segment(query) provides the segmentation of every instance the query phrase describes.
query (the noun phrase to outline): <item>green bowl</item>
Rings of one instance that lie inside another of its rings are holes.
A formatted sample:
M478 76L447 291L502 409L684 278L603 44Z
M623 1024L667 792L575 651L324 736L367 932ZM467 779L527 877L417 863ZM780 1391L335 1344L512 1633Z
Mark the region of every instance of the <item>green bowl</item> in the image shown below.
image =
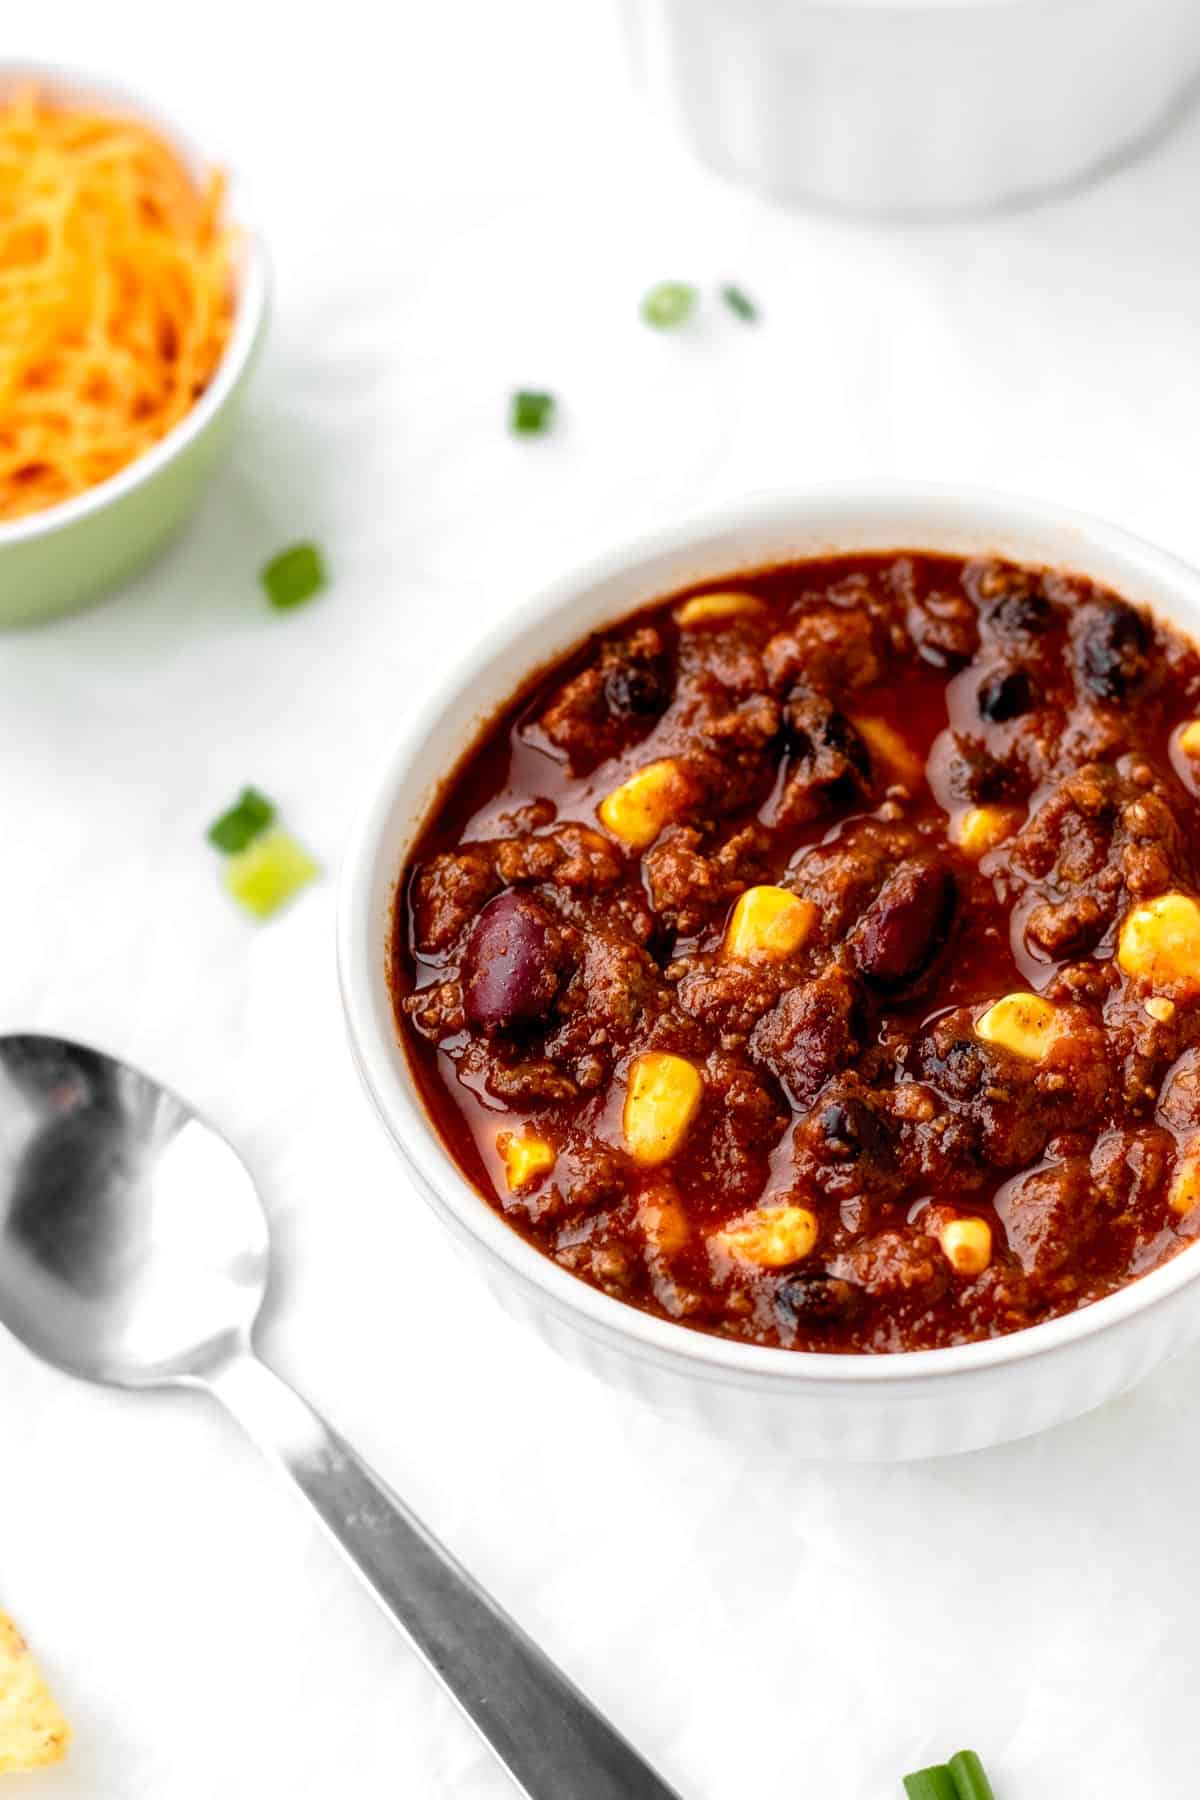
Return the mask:
M262 238L245 223L240 206L232 210L241 241L237 299L232 334L213 380L189 413L160 441L111 478L57 505L0 525L0 627L22 626L46 620L101 599L156 555L192 514L227 443L269 320L269 269ZM109 85L50 68L7 64L0 68L0 93L19 79L32 79L54 91L134 111L170 134L188 161L200 162L186 140L142 101Z

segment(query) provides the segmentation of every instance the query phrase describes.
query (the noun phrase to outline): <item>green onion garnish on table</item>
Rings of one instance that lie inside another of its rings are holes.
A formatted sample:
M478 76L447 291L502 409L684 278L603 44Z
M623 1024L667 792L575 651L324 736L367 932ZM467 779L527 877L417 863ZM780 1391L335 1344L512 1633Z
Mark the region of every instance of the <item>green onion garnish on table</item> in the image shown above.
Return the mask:
M220 816L208 829L208 840L216 848L228 855L241 851L275 819L275 808L273 803L253 787L245 787L235 804Z
M908 1800L995 1800L992 1788L977 1754L971 1750L962 1750L952 1756L947 1764L932 1766L905 1776L903 1783Z
M510 428L516 435L533 435L547 432L553 423L556 404L554 396L550 393L528 390L518 390L513 393L510 404Z
M319 866L296 840L281 828L276 827L259 835L243 850L229 857L226 863L224 877L227 889L244 908L259 919L269 918L320 872Z
M305 603L326 586L327 578L323 557L318 547L311 543L300 543L283 550L268 562L261 571L260 578L271 606L280 610L287 610Z
M992 1787L977 1754L972 1750L960 1750L952 1757L947 1765L956 1785L958 1800L995 1800Z
M690 315L696 303L696 289L691 285L676 281L664 281L651 288L644 296L641 303L641 316L646 323L658 329L670 329L682 324Z
M727 284L720 288L721 298L733 313L745 322L756 322L759 315L758 306L746 295L743 290L732 284Z
M256 917L264 920L285 904L300 888L320 873L319 866L290 834L275 824L276 809L273 803L253 787L245 787L236 803L217 819L208 830L208 841L225 854L224 881L228 890L239 903Z

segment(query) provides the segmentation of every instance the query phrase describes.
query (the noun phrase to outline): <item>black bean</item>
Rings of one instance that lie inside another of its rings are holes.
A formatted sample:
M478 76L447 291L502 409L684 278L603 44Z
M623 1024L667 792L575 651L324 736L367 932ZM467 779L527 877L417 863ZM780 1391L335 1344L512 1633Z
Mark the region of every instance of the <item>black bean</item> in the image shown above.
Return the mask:
M478 916L469 940L462 968L464 1014L470 1026L488 1036L537 1024L547 1018L560 986L565 959L562 934L545 910L533 898L510 889L490 902Z
M877 1153L884 1146L884 1133L874 1113L862 1100L851 1094L828 1101L821 1109L819 1123L827 1150L837 1159L849 1161L866 1154Z
M946 940L957 899L957 887L950 872L936 864L913 860L900 865L887 881L859 921L850 939L851 954L864 978L879 989L895 990L908 986L920 978Z
M987 615L987 623L996 634L1003 637L1034 637L1042 635L1053 623L1054 609L1050 601L1038 591L1015 591L1001 598Z
M1115 703L1127 698L1142 681L1148 669L1149 632L1145 620L1136 610L1124 602L1114 598L1092 603L1082 609L1079 637L1080 664L1085 687L1099 699Z
M789 1275L780 1281L775 1291L774 1302L781 1321L789 1329L818 1329L850 1321L861 1309L861 1292L851 1283L822 1272Z
M826 783L847 777L865 784L870 780L871 766L869 753L861 735L845 714L820 695L798 691L789 699L784 716L785 741L789 752L797 761L805 764L816 781Z
M947 765L947 778L954 797L978 805L990 804L1020 797L1023 785L1017 773L986 750L978 740L956 737L954 753Z
M651 717L664 710L669 700L669 686L665 660L630 660L618 663L610 669L605 679L605 697L610 713L617 718Z
M1023 668L995 672L986 678L979 688L977 698L978 709L982 718L993 723L1007 722L1028 712L1034 703L1034 689L1029 675Z
M871 772L870 756L865 743L856 728L843 713L835 709L831 709L822 733L823 741L827 748L841 755L864 780L869 780Z

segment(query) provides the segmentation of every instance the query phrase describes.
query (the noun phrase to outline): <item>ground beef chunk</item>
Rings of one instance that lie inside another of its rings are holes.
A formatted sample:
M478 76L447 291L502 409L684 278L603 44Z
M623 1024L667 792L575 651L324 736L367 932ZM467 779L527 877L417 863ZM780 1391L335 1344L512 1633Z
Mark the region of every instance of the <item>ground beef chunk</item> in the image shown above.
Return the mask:
M1193 1046L1174 1063L1163 1082L1156 1115L1161 1123L1175 1132L1186 1134L1200 1128L1200 1046Z
M814 605L796 617L767 643L762 656L768 681L773 692L784 696L798 685L833 696L877 684L883 674L883 649L875 620L868 613L827 605Z
M711 1054L706 1064L706 1086L708 1094L740 1143L752 1150L761 1150L773 1144L782 1132L786 1116L779 1093L761 1074L739 1057L718 1051Z
M550 882L562 887L591 893L611 887L621 880L624 871L622 857L614 845L601 832L578 824L567 823L544 835L518 837L501 841L495 846L496 864L501 878L507 886L527 882Z
M1090 1167L1091 1178L1100 1205L1113 1215L1124 1213L1138 1214L1164 1187L1169 1175L1175 1151L1174 1141L1169 1133L1158 1126L1108 1130L1098 1138L1091 1152Z
M1174 811L1153 771L1137 757L1126 757L1118 765L1090 764L1061 781L1035 811L1011 845L1011 861L1034 880L1028 885L1024 929L1027 942L1055 961L1093 950L1129 898L1140 899L1163 890L1175 880L1189 880L1194 859Z
M588 665L567 681L542 712L539 723L546 738L565 754L572 768L583 773L634 740L669 704L671 689L670 671L661 634L653 627L641 627L624 636L601 641Z
M634 941L598 927L584 937L578 962L557 1003L558 1028L546 1042L550 1055L565 1057L629 1042L635 1030L651 1021L669 1002L670 993L653 958Z
M1026 1276L1055 1274L1079 1259L1107 1216L1098 1201L1087 1160L1079 1157L1016 1178L997 1195L996 1208L1005 1228L1009 1249L1016 1255Z
M708 716L695 720L696 735L700 741L709 744L719 755L729 752L762 752L773 748L782 730L782 714L778 703L770 696L756 695L736 703L725 710L715 710Z
M494 846L480 843L438 855L419 868L411 889L414 940L421 953L434 954L448 950L502 885L496 869Z
M628 1177L622 1159L608 1146L594 1139L587 1139L560 1150L556 1160L551 1188L558 1214L579 1214L619 1203L625 1197Z
M762 1015L775 1004L789 979L787 967L772 963L748 964L725 961L718 956L695 959L686 965L676 988L677 1003L689 1017L720 1032L723 1041L730 1038L744 1040Z
M936 1019L916 1048L919 1074L942 1095L973 1141L977 1160L996 1169L1016 1169L1039 1158L1055 1133L1092 1121L1104 1107L1111 1083L1105 1034L1084 1008L1063 1008L1062 1034L1041 1062L1034 1062L977 1038L969 1009L953 1009Z
M863 801L869 789L872 775L871 760L863 739L844 713L819 694L795 694L786 707L786 735L790 755L786 778L773 821L784 826L799 826L836 810L845 810Z
M435 1043L466 1029L466 1021L463 1009L461 983L456 980L447 980L418 990L404 998L401 1004L405 1015L422 1035Z
M820 909L828 938L840 938L879 891L891 872L906 859L922 849L921 835L910 826L872 821L852 823L831 839L803 853L791 871L790 885Z
M727 907L744 888L765 877L767 870L766 855L770 842L768 833L758 825L750 825L736 832L714 849L705 849L705 835L690 826L669 828L646 854L643 865L653 910L666 929L687 937L697 933Z
M923 1299L932 1300L947 1284L946 1264L935 1239L916 1229L881 1231L829 1259L829 1272L874 1296L904 1296L919 1291Z
M490 1055L483 1039L472 1039L465 1047L457 1065L459 1080L469 1087L482 1087L494 1098L517 1110L526 1111L576 1099L579 1091L570 1076L548 1058L532 1057L525 1059L503 1060L494 1048Z
M978 646L979 634L977 612L968 595L948 585L932 581L912 558L897 558L892 570L892 583L902 608L905 629L920 659L938 669L956 670L970 661Z
M750 1039L751 1054L783 1082L795 1104L809 1107L826 1081L848 1065L860 1048L862 1007L860 991L850 974L833 966L820 976L786 992L772 1009L757 1021Z

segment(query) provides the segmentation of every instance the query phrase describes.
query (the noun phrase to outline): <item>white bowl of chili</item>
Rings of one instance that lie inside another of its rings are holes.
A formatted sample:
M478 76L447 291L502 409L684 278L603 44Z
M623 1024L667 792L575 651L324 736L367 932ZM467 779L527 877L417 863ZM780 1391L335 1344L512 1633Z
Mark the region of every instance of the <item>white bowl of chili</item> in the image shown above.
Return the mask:
M1077 575L1107 587L1194 638L1200 638L1200 574L1174 557L1110 525L1046 504L957 487L857 484L749 500L660 531L596 561L516 606L503 625L473 649L408 725L371 784L347 845L339 896L338 958L351 1050L375 1110L425 1198L504 1305L566 1356L666 1408L698 1415L722 1430L787 1435L802 1455L865 1460L915 1458L970 1450L1038 1431L1103 1404L1200 1335L1200 1249L1193 1245L1089 1305L1000 1336L938 1348L865 1355L776 1348L711 1334L644 1311L578 1279L521 1236L463 1173L427 1110L396 1025L389 977L398 876L448 778L487 722L541 668L650 601L700 582L728 586L738 573L831 554L924 550L961 558L993 557Z
M268 322L269 270L263 238L248 220L241 187L217 173L207 147L122 84L52 64L0 63L0 124L14 176L7 214L30 245L24 299L10 298L7 416L0 423L0 626L38 623L107 595L164 547L193 513L229 439ZM109 157L92 156L51 242L66 244L64 271L47 265L37 233L43 192L59 164L70 181L73 156L94 150L105 132L112 139ZM36 360L26 354L20 309L40 307L35 338L46 347ZM39 173L24 186L18 176L26 158ZM155 190L139 197L136 182L144 179Z

